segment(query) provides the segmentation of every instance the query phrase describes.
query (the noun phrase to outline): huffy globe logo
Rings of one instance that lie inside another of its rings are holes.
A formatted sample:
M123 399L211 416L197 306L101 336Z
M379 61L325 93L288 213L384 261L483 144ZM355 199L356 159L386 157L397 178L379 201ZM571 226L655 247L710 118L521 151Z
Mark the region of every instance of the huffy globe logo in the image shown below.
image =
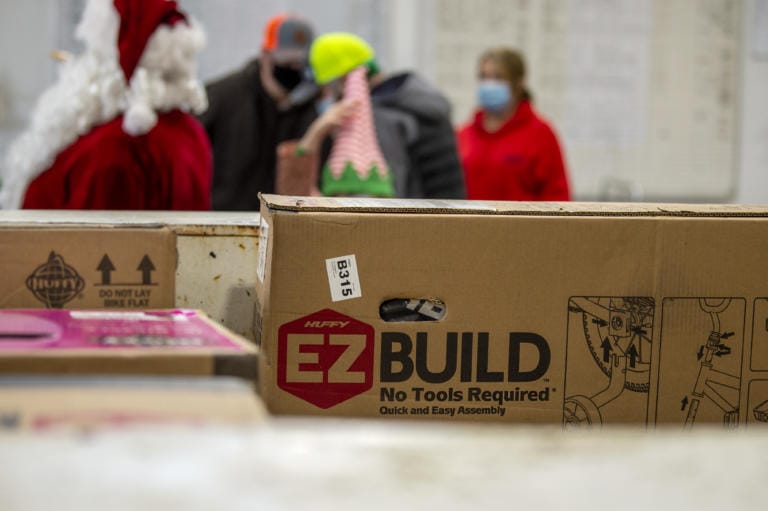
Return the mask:
M374 330L372 326L331 310L326 309L282 325L278 332L278 386L283 390L322 409L333 407L372 388L374 360Z
M64 304L72 300L83 290L85 283L83 279L74 268L66 264L62 256L52 251L46 263L36 268L32 274L27 277L26 285L36 298L48 308L62 308Z

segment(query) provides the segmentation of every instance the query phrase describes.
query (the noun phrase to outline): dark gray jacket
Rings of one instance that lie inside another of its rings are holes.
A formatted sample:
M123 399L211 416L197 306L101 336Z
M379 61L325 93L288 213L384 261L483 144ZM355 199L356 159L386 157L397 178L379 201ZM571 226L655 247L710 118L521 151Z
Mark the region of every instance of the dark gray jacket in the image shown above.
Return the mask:
M305 102L284 111L279 110L275 102L262 87L259 76L259 63L255 59L244 68L207 85L209 109L199 117L207 132L212 144L214 160L212 203L214 210L235 210L250 211L259 209L258 192L274 193L277 145L283 141L300 138L317 116L313 98L306 98Z
M436 89L414 73L404 73L389 77L372 89L371 93L377 137L384 156L393 174L396 196L411 198L432 198L461 199L465 197L464 177L458 153L455 132L451 123L451 103Z

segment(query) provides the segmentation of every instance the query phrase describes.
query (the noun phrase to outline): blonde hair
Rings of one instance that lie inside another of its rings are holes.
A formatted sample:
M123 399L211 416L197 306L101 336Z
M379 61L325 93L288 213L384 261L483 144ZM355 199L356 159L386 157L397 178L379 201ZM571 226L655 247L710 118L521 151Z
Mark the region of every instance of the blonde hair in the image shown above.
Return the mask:
M491 61L498 67L501 74L512 86L514 91L517 93L520 100L527 100L531 101L533 98L531 92L523 85L526 75L526 65L521 53L511 48L505 47L497 47L486 50L479 58L478 63L479 69L486 61Z

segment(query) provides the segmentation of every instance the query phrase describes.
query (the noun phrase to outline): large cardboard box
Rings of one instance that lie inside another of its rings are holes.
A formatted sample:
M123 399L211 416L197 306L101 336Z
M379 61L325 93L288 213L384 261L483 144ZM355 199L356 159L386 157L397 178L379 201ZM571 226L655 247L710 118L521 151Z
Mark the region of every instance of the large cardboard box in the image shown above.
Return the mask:
M148 290L156 300L160 288L168 291L168 282L175 280L175 298L164 293L162 302L155 300L147 306L154 308L173 307L202 310L232 331L251 340L255 338L254 325L256 305L256 268L253 262L257 251L259 231L259 214L254 212L83 211L58 211L23 210L19 211L0 211L0 257L12 282L0 283L0 290L14 285L15 300L4 305L0 298L0 307L45 307L44 303L25 290L24 284L30 271L46 261L53 250L86 281L82 299L73 299L64 304L64 308L105 307L129 307L132 303L125 298L144 299ZM100 254L97 248L82 241L75 241L76 250L63 252L57 241L59 229L98 231L93 236L110 245ZM2 243L7 229L23 231L29 240L42 246L40 254L33 257L16 249L12 243ZM117 284L127 281L136 281L144 275L136 269L146 253L156 269L151 275L158 286L126 288ZM108 253L116 269L111 273L113 288L96 287L104 276L99 267L104 254ZM166 258L160 258L155 252L166 249L166 245L142 233L160 231L174 240L175 246L168 249ZM124 261L114 260L112 253L123 253ZM95 291L97 301L85 300ZM72 260L75 254L85 262Z
M623 423L691 427L707 423L756 427L768 421L768 209L730 206L493 203L277 197L266 194L263 199L258 291L262 305L262 393L270 410L276 413L407 418L499 420L513 422L564 423L570 426Z
M0 377L0 432L46 432L66 430L88 431L132 427L183 425L192 426L225 424L230 425L253 425L266 421L267 415L262 402L254 392L251 384L238 378L222 377L188 377L102 376L80 377L56 376L29 376L25 377Z
M151 311L10 309L0 311L0 374L40 374L115 375L122 374L153 375L236 376L254 383L257 375L257 348L250 342L226 330L199 311L187 310L157 310Z

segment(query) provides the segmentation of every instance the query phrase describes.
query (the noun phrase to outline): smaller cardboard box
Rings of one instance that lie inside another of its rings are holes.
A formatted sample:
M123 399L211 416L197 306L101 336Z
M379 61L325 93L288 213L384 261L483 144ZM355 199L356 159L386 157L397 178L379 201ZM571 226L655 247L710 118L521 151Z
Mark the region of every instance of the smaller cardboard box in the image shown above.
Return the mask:
M21 309L0 311L0 374L103 374L184 375L210 376L219 375L237 376L255 383L257 367L257 350L251 343L220 326L199 311L187 310L124 311L90 310L77 311Z
M27 376L23 377L0 377L0 432L36 432L95 430L150 426L190 426L223 424L232 425L256 425L266 420L266 410L250 384L238 378L222 377L196 377L94 376L90 377L48 376Z
M0 282L0 308L25 308L78 309L99 308L122 309L156 309L175 307L175 275L177 260L175 234L166 227L114 228L110 226L13 224L2 223L0 227L0 265L4 275Z

